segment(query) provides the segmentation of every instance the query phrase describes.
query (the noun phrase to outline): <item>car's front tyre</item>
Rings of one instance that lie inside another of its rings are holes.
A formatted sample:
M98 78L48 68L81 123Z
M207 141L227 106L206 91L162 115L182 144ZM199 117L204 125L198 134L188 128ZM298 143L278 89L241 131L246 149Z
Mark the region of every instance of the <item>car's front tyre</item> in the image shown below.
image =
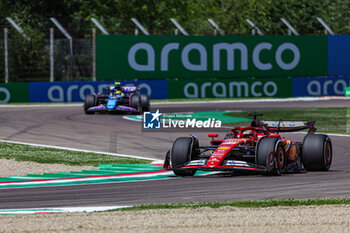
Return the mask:
M258 145L256 153L256 161L257 165L258 165L266 167L266 171L265 175L281 175L285 167L286 163L286 156L283 142L278 138L262 138L258 143Z
M94 114L94 112L92 112L88 111L88 109L95 106L96 100L96 96L91 94L85 96L84 110L85 114Z
M193 138L189 137L180 137L175 140L175 141L171 150L170 157L173 170L174 173L179 176L193 176L196 172L195 170L183 169L176 169L176 167L180 166L186 163L191 161L192 157L193 147Z

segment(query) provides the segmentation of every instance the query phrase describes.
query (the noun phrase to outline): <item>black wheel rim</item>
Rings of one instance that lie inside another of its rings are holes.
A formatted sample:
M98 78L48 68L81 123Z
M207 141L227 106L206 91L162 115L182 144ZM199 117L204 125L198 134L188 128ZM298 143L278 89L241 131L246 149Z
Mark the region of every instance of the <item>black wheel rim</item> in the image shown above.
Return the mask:
M326 144L325 153L325 159L327 167L331 162L332 160L332 149L330 143L327 142Z
M282 147L279 147L277 151L277 164L279 169L282 169L284 167L284 163L285 159L284 152Z

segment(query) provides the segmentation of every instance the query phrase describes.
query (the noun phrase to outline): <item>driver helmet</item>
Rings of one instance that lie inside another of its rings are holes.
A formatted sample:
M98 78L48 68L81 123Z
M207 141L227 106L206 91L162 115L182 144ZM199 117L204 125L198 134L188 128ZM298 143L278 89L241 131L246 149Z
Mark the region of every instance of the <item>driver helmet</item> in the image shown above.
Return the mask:
M245 130L243 133L244 136L254 136L255 135L255 131L253 130Z
M115 92L115 87L113 86L109 86L108 91L111 92Z
M116 94L120 95L122 92L122 87L119 85L117 85L115 86Z
M107 92L109 96L113 96L115 93L115 87L114 86L110 86L107 88Z
M247 135L252 134L252 130L246 130L242 133L245 135Z

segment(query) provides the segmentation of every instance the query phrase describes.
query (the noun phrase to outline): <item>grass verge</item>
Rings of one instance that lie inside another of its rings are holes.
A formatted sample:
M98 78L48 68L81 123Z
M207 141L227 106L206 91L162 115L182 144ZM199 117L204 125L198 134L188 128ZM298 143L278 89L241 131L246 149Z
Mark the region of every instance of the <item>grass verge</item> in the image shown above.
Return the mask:
M25 145L10 143L0 142L0 158L7 159L14 159L18 161L29 161L41 163L56 163L70 165L89 165L96 166L99 164L144 164L149 163L151 161L124 157L108 155L104 154L100 154L85 152L79 152L59 149Z
M187 203L165 204L154 204L134 206L134 207L112 210L110 211L135 211L157 209L170 209L189 208L193 208L193 209L205 207L214 208L218 208L226 206L245 208L259 208L268 207L285 206L289 207L294 206L324 205L333 205L350 204L350 199L335 198L333 199L315 199L299 200L295 199L281 200L275 200L253 201L246 201L224 202L197 202Z
M307 120L316 121L315 127L321 132L332 133L345 133L349 134L350 132L349 126L350 122L350 108L309 108L305 109L284 109L266 110L262 110L256 111L264 115L258 119L275 120L281 120L279 119L288 120ZM244 112L234 112L226 114L228 116L243 117L247 117L248 113L254 111L248 111Z

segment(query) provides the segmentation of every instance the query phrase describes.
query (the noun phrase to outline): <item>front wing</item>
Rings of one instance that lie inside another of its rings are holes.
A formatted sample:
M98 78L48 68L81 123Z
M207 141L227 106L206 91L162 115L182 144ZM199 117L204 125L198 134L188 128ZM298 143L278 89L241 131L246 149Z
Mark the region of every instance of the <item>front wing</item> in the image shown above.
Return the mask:
M265 173L267 172L267 168L263 166L261 166L243 161L233 160L226 160L219 166L212 167L206 165L207 161L208 160L193 160L188 163L183 165L184 166L178 166L174 168L170 167L172 166L163 167L167 170L181 169L186 170L192 170L213 171L234 171L241 172L260 173Z
M116 108L110 109L106 108L106 106L104 105L100 105L98 106L92 107L87 110L89 112L121 112L138 112L138 110L134 108L126 106L120 105L119 104Z
M208 161L203 159L201 160L194 160L182 166L178 166L174 168L171 167L170 163L165 161L164 165L164 169L167 170L181 169L186 170L191 170L214 171L226 171L246 173L261 173L265 174L271 171L271 167L260 166L256 164L244 161L234 160L224 160L220 166L211 167L206 165ZM286 165L281 171L281 173L285 174L298 173L302 173L306 172L299 158L296 162Z

